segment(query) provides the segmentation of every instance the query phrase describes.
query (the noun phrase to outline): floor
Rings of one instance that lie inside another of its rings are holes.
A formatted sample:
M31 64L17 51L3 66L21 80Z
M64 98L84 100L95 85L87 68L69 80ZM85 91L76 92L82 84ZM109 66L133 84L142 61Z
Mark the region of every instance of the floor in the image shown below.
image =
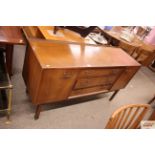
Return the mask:
M155 90L155 74L146 67L142 67L130 82L126 88L121 90L114 99L110 103L108 99L111 95L111 93L100 95L94 97L84 98L76 100L67 101L63 103L60 103L60 106L53 105L45 106L43 112L42 111L39 120L34 120L34 115L35 107L31 103L28 96L25 91L25 85L23 81L22 74L22 68L24 59L25 51L25 46L20 46L18 45L14 47L14 57L13 66L14 66L13 70L14 74L12 78L12 82L14 86L13 93L13 102L12 109L11 122L7 122L5 116L0 116L0 128L58 128L84 128L103 129L105 126L112 112L121 106L125 104L138 103L146 103L153 97ZM146 117L147 117L151 114L151 110L150 110Z

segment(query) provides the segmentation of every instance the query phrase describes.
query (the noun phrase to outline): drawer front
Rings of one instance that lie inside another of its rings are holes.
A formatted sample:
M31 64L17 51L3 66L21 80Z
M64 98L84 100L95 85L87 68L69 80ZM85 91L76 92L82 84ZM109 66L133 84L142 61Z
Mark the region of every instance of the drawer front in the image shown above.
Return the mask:
M72 91L70 96L74 96L85 95L93 93L95 94L96 92L96 94L102 92L103 91L104 92L108 92L110 90L111 86L112 85L103 85L101 86L100 86L88 88L75 90Z
M105 68L107 69L89 69L81 70L79 74L79 78L90 77L92 77L105 76L118 74L123 70L120 68L107 68L109 69Z
M106 76L108 77L104 77L92 78L82 78L77 80L79 81L77 81L75 86L74 89L79 89L84 88L98 86L107 84L105 85L112 85L116 79L118 77L116 76Z

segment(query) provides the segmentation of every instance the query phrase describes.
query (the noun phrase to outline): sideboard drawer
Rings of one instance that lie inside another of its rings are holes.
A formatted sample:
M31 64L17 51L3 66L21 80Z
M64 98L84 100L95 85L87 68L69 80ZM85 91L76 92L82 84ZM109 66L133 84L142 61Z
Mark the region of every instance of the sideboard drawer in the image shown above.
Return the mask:
M87 94L91 93L95 93L93 94L103 91L108 92L112 86L113 85L102 85L100 86L99 86L88 88L74 90L72 91L70 96L75 96Z
M120 68L112 68L114 69L109 68L107 69L91 69L81 70L79 74L80 79L81 78L88 77L93 77L104 76L116 74L118 74L123 70Z
M108 84L108 85L112 85L115 80L117 77L118 76L108 76L106 77L91 78L82 78L77 81L74 87L74 89L78 89L91 87L103 85Z

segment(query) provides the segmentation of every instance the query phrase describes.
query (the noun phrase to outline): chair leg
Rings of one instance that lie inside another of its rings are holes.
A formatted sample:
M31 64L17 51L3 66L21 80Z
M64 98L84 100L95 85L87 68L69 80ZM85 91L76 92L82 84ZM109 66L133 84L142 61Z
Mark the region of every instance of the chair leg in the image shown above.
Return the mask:
M155 120L155 111L154 109L150 117L149 116L149 120Z
M37 120L39 118L41 110L41 105L37 105L35 114L34 119Z
M155 96L147 103L150 104L155 100Z
M9 89L8 100L8 121L10 117L10 115L12 104L12 89Z
M9 89L8 92L8 104L7 117L7 122L5 123L9 124L10 122L10 116L12 104L12 89Z
M112 95L109 100L110 101L114 98L119 91L120 90L116 90Z

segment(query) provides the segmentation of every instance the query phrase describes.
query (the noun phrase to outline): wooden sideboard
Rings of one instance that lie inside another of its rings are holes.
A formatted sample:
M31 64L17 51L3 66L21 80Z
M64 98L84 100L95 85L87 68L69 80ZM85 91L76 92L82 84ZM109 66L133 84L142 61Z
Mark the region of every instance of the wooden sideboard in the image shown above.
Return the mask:
M99 46L63 42L42 40L36 39L29 39L29 45L26 52L24 65L23 70L23 77L31 100L33 104L37 105L35 116L36 120L39 117L41 105L53 102L61 101L70 99L80 97L115 91L115 94L120 89L124 88L135 74L138 70L140 68L140 64L127 54L123 50L119 48Z

